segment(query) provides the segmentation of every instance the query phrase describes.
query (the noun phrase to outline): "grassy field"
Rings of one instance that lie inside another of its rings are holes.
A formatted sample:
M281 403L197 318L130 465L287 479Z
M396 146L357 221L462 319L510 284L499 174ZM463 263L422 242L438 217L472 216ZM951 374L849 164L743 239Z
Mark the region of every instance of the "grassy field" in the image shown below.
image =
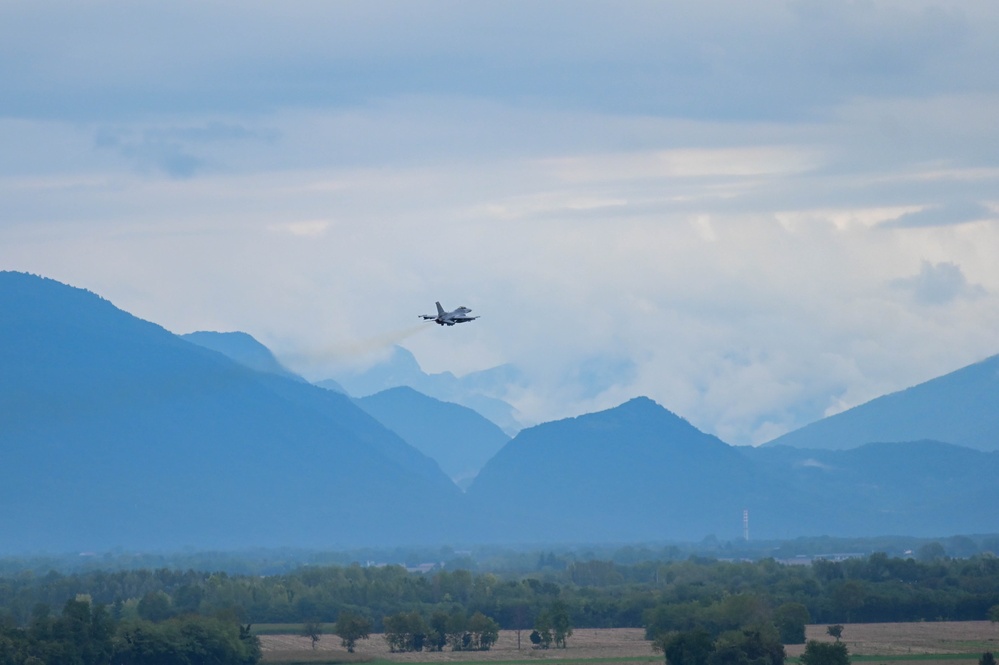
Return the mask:
M326 631L314 650L309 639L298 634L300 627L278 634L283 627L261 626L264 663L287 665L293 663L443 663L449 665L519 665L546 661L546 665L557 665L561 663L618 664L644 665L662 662L662 656L653 653L642 629L579 629L568 639L568 649L534 650L528 639L529 630L521 633L521 649L518 649L516 631L501 631L498 643L488 652L391 653L382 635L372 635L370 639L359 641L356 654L348 654L336 636ZM925 665L930 660L935 665L974 665L984 651L999 652L999 627L987 621L873 624L844 624L842 640L847 646L854 662L899 665ZM808 626L806 633L808 639L831 641L824 625ZM792 645L785 648L792 663L803 650L803 645Z

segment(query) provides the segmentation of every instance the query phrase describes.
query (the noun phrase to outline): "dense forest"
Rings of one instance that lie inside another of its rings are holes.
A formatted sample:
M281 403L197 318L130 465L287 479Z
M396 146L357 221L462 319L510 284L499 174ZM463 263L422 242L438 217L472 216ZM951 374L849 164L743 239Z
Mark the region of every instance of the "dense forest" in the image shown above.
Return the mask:
M983 620L999 602L999 558L987 553L963 559L940 557L925 561L877 554L838 561L818 559L809 565L790 565L773 560L733 561L693 557L680 561L646 561L630 564L598 560L570 561L551 554L541 556L534 571L527 573L474 572L448 568L416 573L399 566L305 566L283 574L255 575L170 569L96 570L69 573L24 571L0 576L0 615L5 627L26 627L53 608L62 608L67 601L84 598L107 614L109 621L160 621L189 616L213 617L228 616L245 624L333 621L345 610L368 619L376 633L384 629L385 617L413 612L428 618L436 612L482 614L506 629L527 629L557 601L567 612L573 627L645 627L651 639L657 633L702 627L716 631L764 621L774 623L791 616L799 623L830 623L941 620Z
M251 634L249 625L240 625L230 616L204 617L192 614L153 620L115 620L104 605L96 604L86 596L67 600L58 616L53 616L45 603L36 605L26 626L17 626L9 616L0 618L0 665L105 665L111 662L121 665L172 665L176 664L225 665L252 665L260 661L261 653L258 638Z

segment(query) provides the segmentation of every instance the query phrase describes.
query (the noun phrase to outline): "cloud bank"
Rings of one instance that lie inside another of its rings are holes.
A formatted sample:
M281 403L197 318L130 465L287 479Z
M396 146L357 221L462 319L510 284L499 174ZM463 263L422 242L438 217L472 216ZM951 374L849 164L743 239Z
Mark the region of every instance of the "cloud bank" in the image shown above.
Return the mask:
M527 423L578 414L645 394L731 443L758 443L820 417L999 352L999 271L992 255L999 244L999 139L994 120L999 112L999 6L984 1L811 3L717 1L688 6L646 2L457 3L179 2L152 8L125 3L8 3L0 9L0 58L18 65L0 69L0 198L0 267L40 273L96 291L121 307L176 331L244 329L316 380L342 362L364 365L378 359L377 339L398 339L435 300L483 315L476 323L404 337L427 371L465 372L515 362L530 380L508 395Z

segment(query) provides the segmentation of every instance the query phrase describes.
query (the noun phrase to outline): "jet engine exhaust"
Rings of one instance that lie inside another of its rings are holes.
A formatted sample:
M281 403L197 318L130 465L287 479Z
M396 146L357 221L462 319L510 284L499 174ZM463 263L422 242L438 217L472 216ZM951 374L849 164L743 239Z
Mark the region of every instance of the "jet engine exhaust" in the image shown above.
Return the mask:
M282 359L290 365L297 366L331 363L336 363L373 353L395 345L429 328L423 323L417 325L401 329L386 332L375 336L357 340L339 342L322 348L306 349L296 352L282 354Z

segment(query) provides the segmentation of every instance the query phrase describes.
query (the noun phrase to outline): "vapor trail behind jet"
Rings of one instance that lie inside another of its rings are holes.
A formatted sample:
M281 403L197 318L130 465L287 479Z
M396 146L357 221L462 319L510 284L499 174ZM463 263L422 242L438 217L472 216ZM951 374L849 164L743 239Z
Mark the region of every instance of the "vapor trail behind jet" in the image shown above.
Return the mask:
M359 356L363 356L395 345L410 337L429 328L422 323L406 328L387 332L368 338L338 342L327 346L283 354L284 358L291 364L321 364L353 359Z

